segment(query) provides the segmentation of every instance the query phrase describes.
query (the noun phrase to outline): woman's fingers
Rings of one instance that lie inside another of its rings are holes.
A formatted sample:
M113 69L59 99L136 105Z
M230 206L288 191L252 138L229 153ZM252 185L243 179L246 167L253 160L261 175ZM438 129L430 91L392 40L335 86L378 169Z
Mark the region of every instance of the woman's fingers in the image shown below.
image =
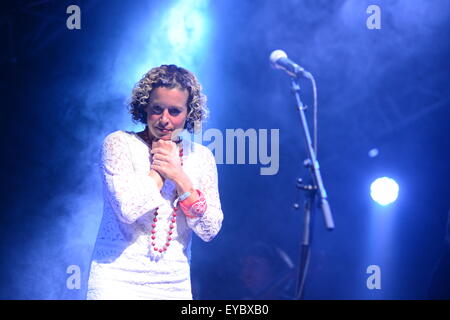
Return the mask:
M151 168L155 170L162 175L165 179L174 179L180 175L181 167L181 162L176 144L170 141L158 141L153 143L151 151L152 158L151 159Z
M170 161L170 157L166 155L158 153L154 155L153 156L153 161L157 161L160 160L158 161L168 162Z
M169 155L171 152L169 150L162 148L154 148L151 150L151 154L156 154Z
M176 152L172 151L169 152L168 150L156 148L157 149L152 150L152 158L153 160L157 159L162 160L168 162L178 163L179 155L179 153L175 151Z
M152 165L156 165L160 167L171 167L175 168L179 166L182 163L178 159L173 157L160 154L157 154L153 156L152 161Z
M176 144L174 142L170 141L159 140L152 143L152 149L163 149L168 151L169 152L174 151L172 150L176 148Z

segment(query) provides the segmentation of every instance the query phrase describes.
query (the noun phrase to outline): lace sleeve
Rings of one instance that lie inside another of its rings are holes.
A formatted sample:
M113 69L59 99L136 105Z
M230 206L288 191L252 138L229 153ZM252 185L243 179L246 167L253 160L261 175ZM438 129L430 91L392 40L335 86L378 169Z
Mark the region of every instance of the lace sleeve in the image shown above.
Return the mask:
M130 224L143 215L163 204L164 201L157 186L156 182L150 176L143 174L137 174L134 169L129 147L124 134L119 131L108 135L103 142L101 168L106 194L109 202L120 221Z
M199 189L201 190L205 197L207 205L207 210L201 218L187 218L188 225L202 240L209 242L217 235L221 228L223 219L223 213L221 207L220 198L218 188L218 177L216 165L214 157L210 150L205 147L203 150L201 158L203 162L201 168L202 168Z

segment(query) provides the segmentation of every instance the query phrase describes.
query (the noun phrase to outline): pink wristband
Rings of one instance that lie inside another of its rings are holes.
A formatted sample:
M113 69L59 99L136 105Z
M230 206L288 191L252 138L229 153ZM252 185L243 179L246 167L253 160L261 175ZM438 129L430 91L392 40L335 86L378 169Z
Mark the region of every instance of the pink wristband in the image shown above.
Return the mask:
M199 197L196 201L188 203L187 199L182 201L177 202L184 213L188 218L193 218L202 217L206 211L207 209L207 205L206 200L203 194L200 190L197 189L196 192L197 192Z

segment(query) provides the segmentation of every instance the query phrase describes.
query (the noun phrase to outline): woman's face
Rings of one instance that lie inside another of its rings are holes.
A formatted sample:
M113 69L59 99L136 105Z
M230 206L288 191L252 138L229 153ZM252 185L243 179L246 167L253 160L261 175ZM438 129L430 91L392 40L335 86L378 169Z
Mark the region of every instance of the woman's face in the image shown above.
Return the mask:
M152 91L148 104L145 110L147 114L147 122L150 133L150 137L154 139L171 140L176 140L179 132L184 129L187 116L187 102L189 95L187 90L185 89L158 87Z

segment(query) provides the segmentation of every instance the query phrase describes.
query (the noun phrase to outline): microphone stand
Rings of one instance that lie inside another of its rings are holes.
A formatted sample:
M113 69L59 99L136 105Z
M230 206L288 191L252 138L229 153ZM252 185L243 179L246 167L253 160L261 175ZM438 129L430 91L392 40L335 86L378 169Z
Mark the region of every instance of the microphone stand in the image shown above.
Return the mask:
M297 289L295 300L304 299L304 289L308 267L309 267L311 236L311 219L314 209L314 203L318 202L318 205L323 213L326 227L329 231L334 229L334 224L326 193L320 172L320 169L313 146L305 113L305 107L300 98L300 87L296 77L292 77L292 90L296 98L297 106L300 116L304 135L308 158L304 162L305 167L309 169L311 176L311 183L304 185L302 179L298 179L297 184L297 188L305 191L303 238L301 244L300 260L298 276ZM303 75L313 81L312 75L308 71L303 71Z

